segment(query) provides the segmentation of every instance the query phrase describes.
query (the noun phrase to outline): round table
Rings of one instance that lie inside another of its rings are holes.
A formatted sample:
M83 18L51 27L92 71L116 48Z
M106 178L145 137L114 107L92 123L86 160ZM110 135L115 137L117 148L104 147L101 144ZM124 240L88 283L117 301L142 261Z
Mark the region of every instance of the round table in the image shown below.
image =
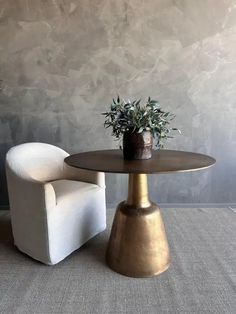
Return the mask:
M156 173L185 172L198 170L207 168L211 166L216 162L214 158L206 155L189 152L170 150L159 150L153 151L152 158L147 160L124 160L123 155L121 150L101 150L75 154L67 157L65 161L68 165L79 168L84 169L104 172L119 173L129 173L128 194L127 199L119 204L116 211L106 254L106 259L109 266L115 271L127 276L134 277L149 277L160 274L168 268L170 263L170 254L164 226L159 207L149 199L148 191L147 174Z

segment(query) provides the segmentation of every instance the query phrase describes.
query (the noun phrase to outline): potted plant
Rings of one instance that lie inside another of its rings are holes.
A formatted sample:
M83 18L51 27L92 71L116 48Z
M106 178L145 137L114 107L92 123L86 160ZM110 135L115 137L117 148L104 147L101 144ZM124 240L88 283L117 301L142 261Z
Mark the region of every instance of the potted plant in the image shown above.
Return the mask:
M171 130L176 130L180 132L177 128L169 128L170 121L174 119L175 115L169 112L165 112L161 107L158 101L154 100L149 97L145 104L141 106L141 100L127 101L123 100L118 96L116 100L114 98L109 110L101 114L105 115L104 126L107 128L112 127L112 134L116 139L120 139L123 135L123 153L124 159L130 160L135 159L149 159L152 155L152 147L154 142L157 148L162 148L165 140L172 137L169 134Z

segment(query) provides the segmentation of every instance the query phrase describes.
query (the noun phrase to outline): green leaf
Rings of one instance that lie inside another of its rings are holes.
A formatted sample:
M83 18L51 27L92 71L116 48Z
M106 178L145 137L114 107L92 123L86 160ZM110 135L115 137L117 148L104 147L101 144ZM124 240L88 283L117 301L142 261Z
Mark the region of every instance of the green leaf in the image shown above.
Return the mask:
M163 145L163 141L170 137L169 134L172 131L177 131L181 134L180 130L176 128L169 127L170 122L175 118L175 115L168 111L164 111L157 100L153 99L149 96L147 102L143 105L141 105L141 99L130 101L121 100L118 94L116 101L113 97L111 106L109 110L101 114L105 116L105 120L104 124L105 128L112 127L112 135L118 139L127 131L129 130L133 132L142 132L146 130L150 131L156 139L156 145L159 146Z

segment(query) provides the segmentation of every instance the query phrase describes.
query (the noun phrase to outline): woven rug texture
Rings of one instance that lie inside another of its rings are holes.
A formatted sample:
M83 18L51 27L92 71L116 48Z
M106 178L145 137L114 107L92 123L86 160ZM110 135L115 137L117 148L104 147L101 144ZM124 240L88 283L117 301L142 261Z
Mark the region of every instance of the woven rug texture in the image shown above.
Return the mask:
M54 313L109 314L128 313L132 314L185 313L210 313L215 314L236 313L236 212L228 208L207 208L185 209L180 208L176 209L163 209L162 212L171 252L171 264L170 269L158 276L152 278L138 279L126 277L114 272L107 267L104 257L107 243L115 210L107 209L108 229L97 236L56 266L46 266L21 253L14 247L10 222L10 215L8 211L0 211L0 313L20 313L24 314L31 313L49 314Z

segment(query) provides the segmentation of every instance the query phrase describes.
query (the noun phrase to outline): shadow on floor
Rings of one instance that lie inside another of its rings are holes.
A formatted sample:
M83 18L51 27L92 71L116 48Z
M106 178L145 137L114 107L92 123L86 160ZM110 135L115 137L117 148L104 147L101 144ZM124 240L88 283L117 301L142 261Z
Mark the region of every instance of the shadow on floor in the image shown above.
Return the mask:
M70 255L71 256L67 258L76 258L80 259L80 256L91 261L92 260L96 262L96 264L100 264L100 266L102 266L106 267L105 256L107 246L108 238L108 234L107 230L105 230L91 239L87 242L81 247Z
M13 246L14 241L13 238L11 225L10 216L9 212L3 211L4 212L0 212L0 243L3 244L10 244L10 246Z

